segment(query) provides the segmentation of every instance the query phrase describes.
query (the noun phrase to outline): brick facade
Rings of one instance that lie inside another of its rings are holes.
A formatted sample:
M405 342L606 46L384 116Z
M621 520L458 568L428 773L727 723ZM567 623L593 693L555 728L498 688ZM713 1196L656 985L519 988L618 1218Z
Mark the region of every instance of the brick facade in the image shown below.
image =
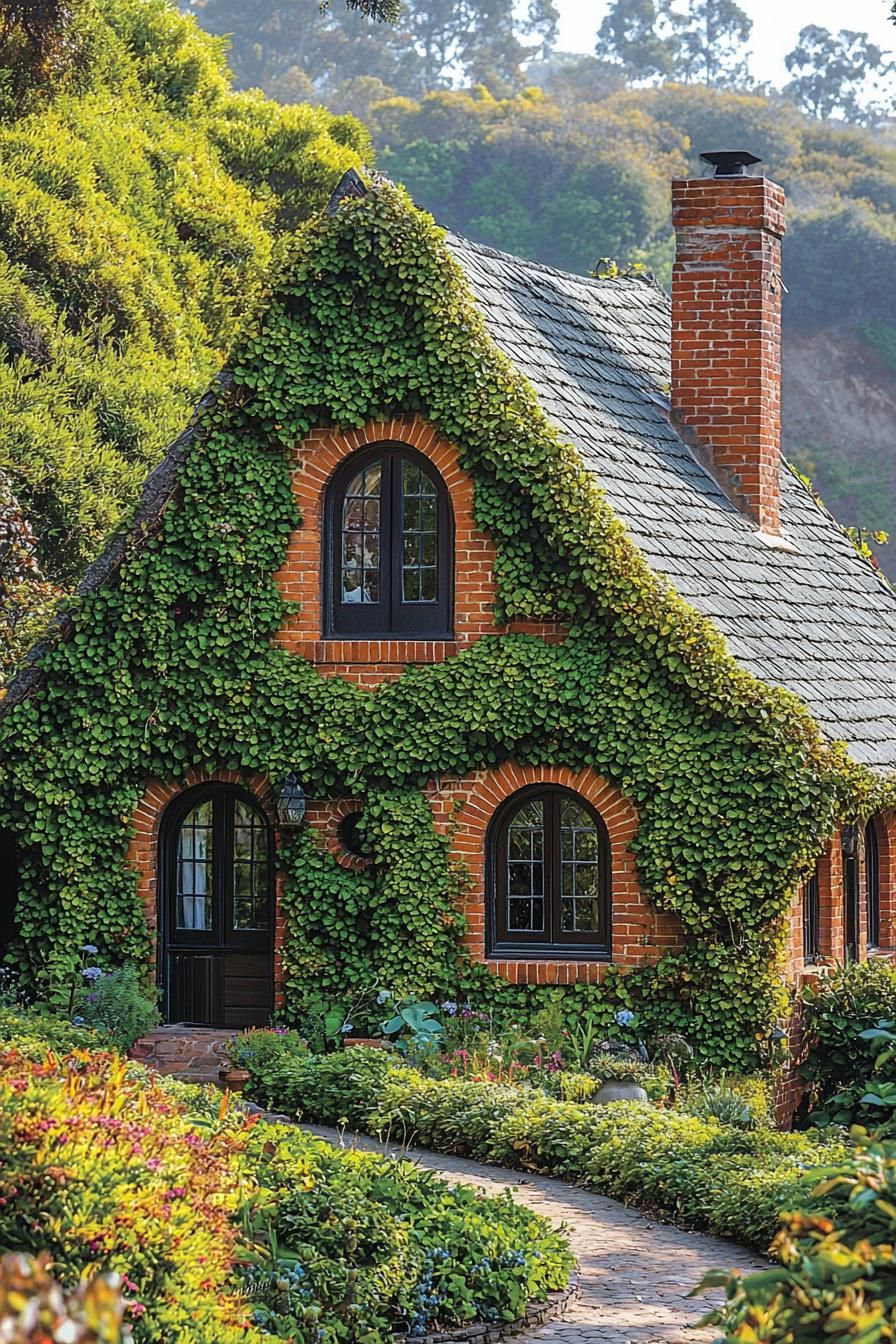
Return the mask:
M783 190L767 178L715 177L706 179L678 180L672 183L673 221L678 238L672 288L672 380L674 409L708 453L714 468L731 495L764 532L778 533L780 520L781 421L780 410L781 359L781 241L785 231Z
M637 830L638 816L632 804L592 770L577 771L555 766L537 768L509 764L461 778L444 778L430 788L430 799L437 828L450 837L452 855L470 877L464 904L467 927L466 944L474 959L485 962L490 970L518 984L565 984L600 981L607 961L538 956L494 959L487 956L486 937L486 854L489 825L503 802L519 790L533 784L559 784L583 796L601 816L609 833L611 852L612 922L612 964L627 967L657 960L663 951L680 943L680 928L675 917L661 914L646 903L639 887L629 845Z

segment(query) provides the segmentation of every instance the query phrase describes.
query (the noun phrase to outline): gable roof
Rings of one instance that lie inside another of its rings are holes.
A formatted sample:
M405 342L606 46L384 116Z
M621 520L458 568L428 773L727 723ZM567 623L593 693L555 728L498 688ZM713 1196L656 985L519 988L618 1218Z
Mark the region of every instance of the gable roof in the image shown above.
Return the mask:
M782 462L782 538L788 549L773 546L743 517L669 423L671 306L667 295L645 279L590 280L499 253L449 233L448 246L462 268L493 340L534 386L544 411L578 450L651 566L668 577L681 596L715 623L736 659L766 682L786 686L804 700L828 738L846 740L855 759L873 767L896 767L896 595L856 550L833 519Z

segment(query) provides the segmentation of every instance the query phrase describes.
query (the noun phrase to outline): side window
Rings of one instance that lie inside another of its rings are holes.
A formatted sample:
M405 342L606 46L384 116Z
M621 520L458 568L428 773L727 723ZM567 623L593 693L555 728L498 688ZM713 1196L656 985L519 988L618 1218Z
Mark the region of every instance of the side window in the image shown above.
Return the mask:
M820 958L821 953L820 936L820 901L819 874L818 867L803 887L802 899L803 909L803 958L806 963L816 963Z
M423 457L407 449L384 446L351 457L335 475L327 494L325 556L327 596L327 635L355 636L394 634L405 637L449 637L452 631L453 522L448 494L438 473Z
M866 824L864 838L865 848L866 911L867 947L874 949L879 948L881 935L880 882L880 857L876 822L872 817Z
M552 951L604 957L609 957L611 904L609 839L602 819L585 800L565 788L536 786L512 797L497 814L490 835L490 863L492 894L492 951L534 955Z

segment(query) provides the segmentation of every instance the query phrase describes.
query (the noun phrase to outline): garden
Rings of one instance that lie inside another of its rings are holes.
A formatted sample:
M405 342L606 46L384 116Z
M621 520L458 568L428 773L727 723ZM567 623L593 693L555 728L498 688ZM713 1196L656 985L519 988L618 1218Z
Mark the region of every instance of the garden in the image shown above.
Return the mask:
M346 1008L314 1004L302 1023L241 1032L230 1045L231 1062L248 1075L247 1098L156 1076L122 1053L153 1022L154 1006L130 971L103 972L89 946L68 1006L20 1005L6 984L0 1023L0 1337L13 1340L260 1341L267 1338L306 1344L383 1344L397 1336L419 1338L479 1323L491 1328L520 1321L529 1306L567 1288L575 1265L563 1231L513 1200L446 1183L412 1162L330 1144L270 1112L570 1181L689 1228L711 1231L773 1256L769 1269L743 1278L714 1271L706 1283L726 1289L728 1305L710 1314L722 1338L739 1341L891 1340L896 1330L896 973L878 962L839 970L804 995L803 1013L812 1044L803 1063L808 1099L791 1133L774 1127L774 1072L740 1078L700 1068L680 1035L643 1040L636 1013L619 1009L608 1034L583 1021L575 1032L549 1003L528 1022L497 1025L488 1012L466 1002L431 1003L378 990Z

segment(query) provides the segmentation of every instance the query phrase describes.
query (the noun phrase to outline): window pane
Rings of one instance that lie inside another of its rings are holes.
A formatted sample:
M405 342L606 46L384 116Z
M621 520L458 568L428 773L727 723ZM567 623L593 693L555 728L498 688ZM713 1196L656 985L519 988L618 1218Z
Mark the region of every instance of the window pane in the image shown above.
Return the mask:
M236 930L266 930L269 926L268 874L268 836L265 824L255 811L241 800L236 800L234 807L233 925Z
M341 601L354 603L377 603L380 599L380 547L381 463L375 463L365 468L354 477L346 490L343 502L341 536Z
M192 810L182 823L178 837L176 861L176 925L179 930L208 931L212 926L212 906L213 804L210 799Z
M421 467L403 461L401 482L402 494L401 512L402 526L401 548L402 564L402 602L436 603L438 595L438 516L436 485Z
M600 929L599 870L599 838L596 826L589 812L573 798L563 798L560 811L561 829L561 931L565 933L598 933Z

